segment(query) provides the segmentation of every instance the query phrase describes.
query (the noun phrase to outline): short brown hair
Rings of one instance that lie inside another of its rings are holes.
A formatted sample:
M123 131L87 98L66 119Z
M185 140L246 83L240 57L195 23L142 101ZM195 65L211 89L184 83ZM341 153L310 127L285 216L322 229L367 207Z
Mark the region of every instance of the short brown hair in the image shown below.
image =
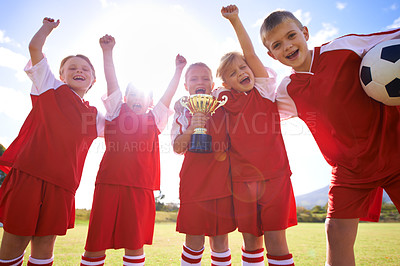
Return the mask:
M88 57L85 56L81 54L76 54L78 55L71 55L64 58L61 62L59 70L59 74L62 75L63 69L64 66L67 61L72 58L77 57L78 57L86 61L89 65L92 71L93 78L96 79L95 70L91 62ZM90 86L88 90L92 87Z
M260 29L260 33L263 44L266 45L268 33L283 22L288 20L292 20L301 30L303 27L302 23L296 18L292 12L283 10L273 11L268 17L266 17Z
M227 53L221 58L219 67L218 67L216 75L224 81L223 75L224 76L227 69L232 63L236 58L240 58L244 60L246 62L244 55L238 52L231 52Z

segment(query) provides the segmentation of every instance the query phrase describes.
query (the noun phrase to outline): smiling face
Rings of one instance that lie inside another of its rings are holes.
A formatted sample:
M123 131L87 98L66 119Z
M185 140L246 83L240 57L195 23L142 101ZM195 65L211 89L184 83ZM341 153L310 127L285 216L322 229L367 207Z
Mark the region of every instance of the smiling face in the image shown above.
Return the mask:
M264 45L268 50L268 54L273 58L279 61L283 64L292 67L295 71L302 72L306 72L310 70L311 61L312 55L307 46L307 42L309 38L309 35L307 27L299 27L293 20L287 19L265 34Z
M83 97L84 95L93 84L95 80L94 72L91 65L84 59L77 56L73 56L68 58L64 63L64 60L60 69L60 79L79 95Z
M221 73L222 78L224 87L228 89L233 89L239 92L247 92L253 89L255 80L254 74L250 68L242 57L242 56L235 55L229 63L228 62Z
M197 94L210 94L214 86L213 78L212 77L211 70L205 65L197 63L190 66L187 71L185 77L185 87L188 91L190 95Z

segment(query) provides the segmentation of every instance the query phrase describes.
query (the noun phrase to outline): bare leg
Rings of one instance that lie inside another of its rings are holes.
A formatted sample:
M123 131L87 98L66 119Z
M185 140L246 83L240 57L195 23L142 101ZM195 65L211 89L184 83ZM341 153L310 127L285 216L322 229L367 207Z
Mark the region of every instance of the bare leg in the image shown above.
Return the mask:
M56 235L50 235L48 236L36 236L32 237L31 246L31 256L36 259L49 259L53 256L54 246L56 238Z
M264 238L266 249L268 254L276 256L280 256L289 254L289 251L286 239L286 232L285 230L281 230L279 231L265 231L264 234Z
M221 253L226 251L229 249L228 234L224 234L224 235L213 236L209 238L210 242L210 246L213 252Z
M135 250L133 250L125 249L125 255L128 256L139 256L144 254L144 249L142 246L142 248Z
M344 265L349 266L355 266L354 249L354 245L357 233L359 219L343 219L327 218L325 223L326 231L327 247L326 254L327 260L327 264L333 266L340 266Z
M23 254L27 246L33 237L29 236L20 236L9 233L5 231L3 231L3 235L2 240L0 251L0 259L5 260L10 260L18 257Z
M204 246L205 240L205 236L203 235L186 235L185 242L186 246L193 250L197 250L195 251L201 250Z
M258 237L253 235L249 233L242 233L244 242L243 247L246 251L254 251L263 248L263 236Z
M104 256L106 253L106 251L104 250L100 251L96 251L96 252L85 251L84 253L84 257L89 258L96 258Z

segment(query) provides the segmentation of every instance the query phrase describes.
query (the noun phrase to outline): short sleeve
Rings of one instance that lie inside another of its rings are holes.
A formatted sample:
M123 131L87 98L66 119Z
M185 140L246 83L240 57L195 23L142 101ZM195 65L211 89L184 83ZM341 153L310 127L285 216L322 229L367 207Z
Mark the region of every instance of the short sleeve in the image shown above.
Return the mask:
M276 97L277 105L281 120L283 120L298 116L297 109L295 103L291 97L289 95L287 91L287 87L290 82L291 81L289 77L285 77L282 81L277 90Z
M56 89L65 83L55 78L54 74L51 72L46 56L40 62L33 66L30 59L24 69L28 76L33 82L31 90L31 95L39 95L45 92L50 89Z
M169 116L171 116L174 112L163 104L162 102L158 102L151 112L153 113L157 127L161 133L164 130L167 125Z
M103 103L106 109L106 113L105 118L106 120L111 121L117 117L118 117L121 109L122 103L122 95L121 91L118 89L111 94L112 95L107 96L107 94L103 95L102 98Z
M275 101L277 84L276 83L276 79L277 75L275 71L273 69L266 67L267 73L268 71L269 77L267 78L255 78L255 87L263 98L266 98L273 102Z

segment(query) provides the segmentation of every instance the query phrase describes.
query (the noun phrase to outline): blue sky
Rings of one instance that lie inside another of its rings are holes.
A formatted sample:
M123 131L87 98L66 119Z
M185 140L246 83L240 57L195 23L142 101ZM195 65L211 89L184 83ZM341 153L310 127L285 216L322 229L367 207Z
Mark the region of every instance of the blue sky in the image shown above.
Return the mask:
M355 33L370 33L400 27L400 0L364 1L304 1L284 0L276 1L254 0L223 1L211 0L196 1L182 0L149 0L145 1L125 0L87 0L53 1L47 0L27 1L15 0L11 1L0 0L0 143L7 147L15 137L31 107L29 93L31 83L23 71L24 66L29 58L28 45L31 38L40 27L44 17L52 17L61 21L60 25L49 37L44 50L53 71L57 74L60 61L67 55L81 53L90 57L96 69L97 82L85 98L104 112L100 98L106 91L102 62L102 56L98 39L105 34L114 35L117 43L114 50L114 58L120 86L123 91L130 80L138 87L154 90L155 101L159 98L166 88L173 74L175 56L179 53L186 57L188 64L201 61L209 65L215 73L220 57L227 52L240 49L231 26L220 14L221 6L235 3L239 8L240 16L253 41L257 53L266 66L274 68L281 78L288 73L289 69L270 59L260 41L259 30L262 20L271 12L277 9L285 9L293 12L309 29L311 36L309 43L310 48L346 34ZM330 168L324 161L309 132L300 121L293 119L281 125L293 174L292 180L296 196L329 185ZM170 148L169 126L160 137L161 151L162 193L166 195L166 201L178 201L179 172L183 156L174 155ZM104 148L104 139L98 139L93 144L87 159L80 187L76 196L76 207L81 208L90 208L97 170ZM182 81L173 101L186 94ZM215 78L216 86L220 86L220 81Z

